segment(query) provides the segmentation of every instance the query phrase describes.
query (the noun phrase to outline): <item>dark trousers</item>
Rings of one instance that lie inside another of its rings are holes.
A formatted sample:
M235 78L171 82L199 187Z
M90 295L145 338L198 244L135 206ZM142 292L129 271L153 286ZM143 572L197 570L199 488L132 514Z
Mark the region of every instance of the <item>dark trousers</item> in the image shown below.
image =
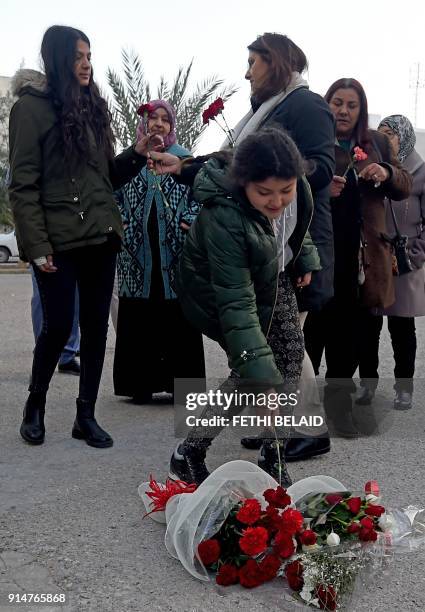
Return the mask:
M30 387L29 392L47 392L49 385L62 351L70 334L73 321L75 292L78 286L80 302L80 356L81 370L79 388L79 399L90 401L96 401L102 372L106 345L109 311L115 273L116 249L109 241L100 245L85 247L53 254L53 263L58 269L53 273L46 273L33 266L43 309L43 326L35 347Z
M388 328L391 338L392 345L395 364L394 375L396 382L394 388L397 390L403 390L413 393L413 378L415 370L415 362L417 346L415 323L414 317L406 317L388 316ZM362 385L375 390L378 379L379 349L380 334L383 323L383 317L373 317L381 322L371 327L370 326L366 344L360 355L359 364L359 370L362 381Z
M323 350L325 354L327 368L326 373L327 384L324 390L324 408L328 418L328 424L331 430L334 423L336 430L349 432L353 428L352 421L352 395L355 391L356 387L352 379L359 364L360 356L364 351L363 347L370 336L376 335L376 331L379 326L379 317L374 317L369 310L360 306L359 304L333 298L320 312L308 315L307 320L308 325L304 327L306 349L313 362L314 369L318 373ZM378 364L372 360L376 374Z

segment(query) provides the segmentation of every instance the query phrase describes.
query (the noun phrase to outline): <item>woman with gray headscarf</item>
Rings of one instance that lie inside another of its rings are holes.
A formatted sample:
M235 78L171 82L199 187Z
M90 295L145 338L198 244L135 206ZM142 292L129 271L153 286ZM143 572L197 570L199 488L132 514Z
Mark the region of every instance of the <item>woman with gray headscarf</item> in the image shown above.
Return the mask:
M387 135L398 159L414 178L410 197L406 200L392 203L399 231L403 235L408 235L408 250L413 271L394 278L396 300L392 306L379 312L381 316L381 325L377 327L378 336L382 327L382 315L388 316L388 327L391 337L395 363L394 373L396 381L394 388L396 392L394 408L400 410L412 408L413 378L415 367L416 347L415 316L425 316L425 274L424 270L425 254L425 163L415 149L416 138L412 123L403 115L390 115L381 121L377 130ZM362 380L369 378L368 364L373 357L369 350L374 346L378 347L378 339L371 339L370 346L366 346L360 362L359 369ZM396 230L389 205L387 201L387 226L389 236L395 236Z

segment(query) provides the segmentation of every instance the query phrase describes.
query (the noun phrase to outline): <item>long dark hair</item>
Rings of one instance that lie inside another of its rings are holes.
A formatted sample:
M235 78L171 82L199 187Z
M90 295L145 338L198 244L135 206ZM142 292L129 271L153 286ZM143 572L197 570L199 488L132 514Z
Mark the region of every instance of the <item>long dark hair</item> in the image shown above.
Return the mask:
M256 100L261 103L280 92L285 90L289 84L293 70L301 73L308 68L308 62L304 53L288 36L276 33L264 33L248 46L248 49L261 55L262 59L268 63L270 67L266 81L259 92L255 94Z
M366 95L363 87L360 82L353 78L341 78L333 83L328 90L324 97L328 104L338 89L352 89L356 91L359 97L360 105L360 111L358 120L353 135L357 144L361 146L367 145L370 141L368 121L368 104Z
M272 177L281 178L287 180L294 178L298 179L304 174L306 165L295 143L282 128L267 127L247 136L237 148L234 154L230 173L233 180L238 186L245 186L250 182L260 182Z
M66 157L75 160L82 156L87 159L89 148L89 139L86 123L87 119L93 132L98 147L103 148L108 158L112 158L114 153L114 137L110 126L111 116L106 102L102 97L97 86L93 80L93 70L87 87L82 89L74 72L75 68L77 41L82 40L90 46L90 42L87 36L80 30L66 26L54 25L45 32L41 47L41 54L47 81L48 92L52 99L60 118L62 136Z

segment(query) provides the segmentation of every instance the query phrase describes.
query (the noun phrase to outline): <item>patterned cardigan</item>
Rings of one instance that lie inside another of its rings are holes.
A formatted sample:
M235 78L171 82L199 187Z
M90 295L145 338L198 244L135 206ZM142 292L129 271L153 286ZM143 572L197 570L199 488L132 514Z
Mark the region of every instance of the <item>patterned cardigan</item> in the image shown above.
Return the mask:
M122 250L118 257L118 280L120 297L141 298L149 298L150 294L152 264L151 247L148 232L148 220L154 201L157 217L159 245L161 261L161 271L166 299L177 299L174 284L178 260L182 249L186 232L180 228L181 221L190 226L202 206L193 200L191 189L187 186L178 184L171 175L155 176L144 167L140 173L116 193L117 200L125 228ZM182 158L190 156L189 152L181 146L174 144L166 151ZM162 193L165 197L168 205L166 205ZM161 190L157 187L160 182Z

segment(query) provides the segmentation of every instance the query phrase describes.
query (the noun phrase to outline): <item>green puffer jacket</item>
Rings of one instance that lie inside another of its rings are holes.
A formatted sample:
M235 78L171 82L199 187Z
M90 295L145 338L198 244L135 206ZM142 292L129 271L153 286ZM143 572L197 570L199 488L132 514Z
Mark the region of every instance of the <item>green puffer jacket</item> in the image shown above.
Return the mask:
M65 160L58 117L50 97L46 93L45 75L32 70L22 70L17 73L12 84L13 94L20 97L12 108L9 122L10 140L10 200L16 226L16 233L21 258L28 261L60 251L105 242L110 235L122 236L122 226L121 217L112 190L124 184L140 171L146 162L145 158L136 154L131 147L111 162L97 145L90 129L88 131L91 142L88 160L71 165Z
M271 222L250 204L243 191L233 191L227 177L225 163L216 159L210 159L199 172L194 182L194 198L204 205L187 235L180 262L177 288L182 307L188 319L207 336L220 343L228 355L230 367L235 369L241 377L264 382L271 385L282 384L282 378L276 366L273 354L266 340L270 325L277 293L278 271L278 257L276 241ZM304 178L298 185L297 225L289 243L294 254L293 273L298 276L308 271L320 269L318 254L307 233L313 210L313 202L308 182ZM307 237L306 249L302 248L303 239Z

